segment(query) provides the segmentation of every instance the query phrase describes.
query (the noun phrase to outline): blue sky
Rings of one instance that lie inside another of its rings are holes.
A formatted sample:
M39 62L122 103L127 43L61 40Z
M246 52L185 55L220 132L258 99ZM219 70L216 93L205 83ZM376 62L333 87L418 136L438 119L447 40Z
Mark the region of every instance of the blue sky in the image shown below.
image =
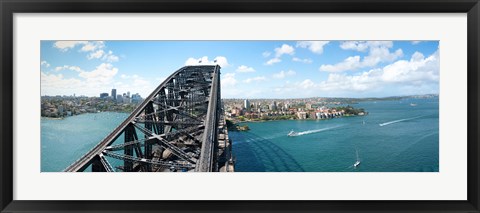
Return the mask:
M319 97L379 97L422 94L439 94L439 41L433 41L42 41L40 65L41 73L41 95L75 95L97 96L104 91L110 93L112 88L117 88L117 93L138 93L144 98L168 76L173 72L186 65L210 64L214 64L214 59L221 67L222 98L296 98Z

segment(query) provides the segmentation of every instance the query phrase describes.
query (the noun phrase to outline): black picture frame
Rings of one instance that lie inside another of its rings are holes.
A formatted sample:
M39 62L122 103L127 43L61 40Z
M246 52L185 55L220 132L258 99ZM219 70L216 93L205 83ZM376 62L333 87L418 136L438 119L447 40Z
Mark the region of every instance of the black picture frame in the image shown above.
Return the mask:
M1 118L0 137L1 135L0 150L1 165L0 170L0 212L7 212L315 212L319 211L352 212L392 211L399 212L480 212L479 185L479 152L479 93L480 89L479 68L480 63L479 44L480 5L478 0L335 0L257 0L253 1L241 0L155 0L83 0L0 0L1 22L0 64L1 98L0 114ZM257 12L273 13L282 12L293 13L441 13L467 13L468 23L468 130L468 196L466 201L199 201L51 201L19 201L13 200L13 137L13 123L18 121L13 120L13 67L13 13L138 13L188 13L221 12L236 13Z

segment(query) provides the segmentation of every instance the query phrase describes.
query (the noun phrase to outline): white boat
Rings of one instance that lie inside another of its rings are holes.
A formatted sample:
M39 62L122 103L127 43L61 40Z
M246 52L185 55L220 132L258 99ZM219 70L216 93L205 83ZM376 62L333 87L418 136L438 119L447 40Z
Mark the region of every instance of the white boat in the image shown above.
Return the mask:
M292 130L291 129L290 133L287 134L287 136L298 136L298 133L297 133Z
M358 155L358 150L356 150L356 157L357 157L356 161L353 165L354 168L355 166L355 168L359 166L360 162L361 163L359 158Z
M415 103L410 103L410 106L415 107L413 106L417 106L417 104Z

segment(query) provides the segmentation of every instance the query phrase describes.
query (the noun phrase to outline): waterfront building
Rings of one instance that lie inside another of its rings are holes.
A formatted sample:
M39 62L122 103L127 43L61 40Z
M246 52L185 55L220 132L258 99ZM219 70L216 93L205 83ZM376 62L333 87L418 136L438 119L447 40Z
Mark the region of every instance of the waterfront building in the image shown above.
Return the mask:
M112 97L115 101L116 99L116 89L112 89L111 94Z
M297 115L298 119L302 120L307 119L307 113L305 112L297 112Z

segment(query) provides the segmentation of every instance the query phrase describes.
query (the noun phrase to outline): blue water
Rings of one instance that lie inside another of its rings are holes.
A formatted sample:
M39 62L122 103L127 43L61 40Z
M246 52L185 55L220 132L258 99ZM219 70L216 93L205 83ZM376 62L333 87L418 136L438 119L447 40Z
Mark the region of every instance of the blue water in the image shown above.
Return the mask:
M41 172L52 172L61 171L79 158L104 138L119 124L129 116L125 113L103 112L102 113L82 114L77 116L67 117L61 120L56 120L45 118L41 118Z
M245 123L250 127L250 131L240 132L229 131L230 137L233 141L233 148L236 159L236 172L243 172L435 172L439 171L439 122L438 99L407 99L399 101L389 101L365 102L355 105L356 108L364 108L370 113L366 116L347 117L325 120L294 120ZM356 160L356 149L358 152L361 163L356 169L352 166ZM303 133L302 135L294 137L286 136L292 130ZM417 103L417 106L410 106L410 103Z
M294 120L247 123L251 130L244 132L229 132L230 137L233 141L233 151L236 158L236 172L290 172L294 171L319 172L434 172L439 170L438 150L439 128L438 99L411 99L413 100L368 102L356 104L355 108L365 108L370 114L366 116L348 117L316 121L312 120L304 121ZM89 150L100 141L129 115L125 113L104 112L68 117L62 120L41 119L41 172L54 172L61 171ZM291 138L286 135L292 130L305 134ZM361 163L356 169L352 166L356 159L356 153L357 149ZM113 159L108 159L113 166L121 164ZM410 103L418 103L414 108Z

